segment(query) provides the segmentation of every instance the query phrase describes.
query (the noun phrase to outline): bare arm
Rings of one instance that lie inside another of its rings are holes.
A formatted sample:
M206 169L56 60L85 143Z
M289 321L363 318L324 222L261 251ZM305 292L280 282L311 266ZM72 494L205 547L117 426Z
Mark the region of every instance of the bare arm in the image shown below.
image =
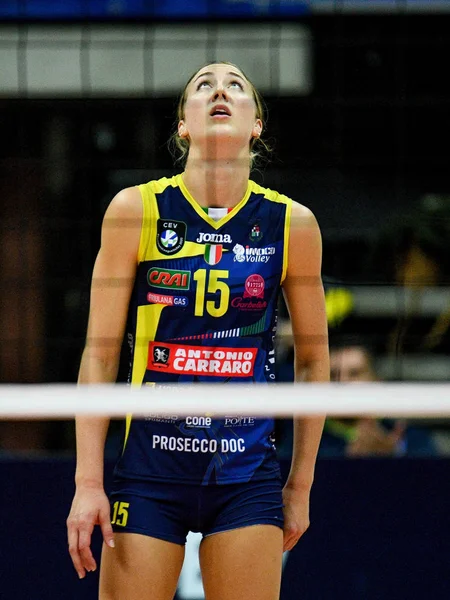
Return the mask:
M86 343L81 362L78 380L80 384L113 383L116 379L129 302L135 276L142 218L142 202L137 188L129 188L119 193L112 201L105 214L102 229L101 247L95 263L92 280L89 322ZM92 417L76 416L77 463L75 476L76 492L68 520L69 549L76 569L80 577L84 577L86 570L95 570L96 564L90 549L91 534L94 524L100 524L106 544L113 545L113 538L109 515L109 504L103 489L103 474L104 446L110 418L106 417Z
M130 296L134 282L142 219L142 206L139 191L134 187L122 191L114 198L107 210L103 221L101 245L95 264L92 278L89 320L86 343L81 362L78 380L80 384L99 383L113 383L116 379ZM103 448L110 418L88 418L79 416L76 420L77 430L77 461L76 480L78 484L84 481L103 484Z
M330 373L326 314L323 287L321 279L321 264L322 248L320 230L313 215L306 207L293 204L290 234L287 275L283 287L292 325L295 354L295 380L309 382L328 382ZM314 476L314 470L325 418L323 415L315 417L294 417L294 442L291 468L284 491L285 496L287 528L285 528L285 549L291 549L309 525L309 496ZM298 404L301 406L301 396Z

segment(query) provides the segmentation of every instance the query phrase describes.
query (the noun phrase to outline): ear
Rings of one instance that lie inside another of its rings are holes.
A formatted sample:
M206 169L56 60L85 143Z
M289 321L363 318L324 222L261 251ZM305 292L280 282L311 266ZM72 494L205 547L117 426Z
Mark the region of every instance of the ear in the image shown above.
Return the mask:
M252 130L252 137L254 138L258 138L261 136L263 127L261 119L257 119L255 122L255 123Z
M178 124L178 134L180 138L184 138L188 137L188 131L186 126L183 120L181 120Z

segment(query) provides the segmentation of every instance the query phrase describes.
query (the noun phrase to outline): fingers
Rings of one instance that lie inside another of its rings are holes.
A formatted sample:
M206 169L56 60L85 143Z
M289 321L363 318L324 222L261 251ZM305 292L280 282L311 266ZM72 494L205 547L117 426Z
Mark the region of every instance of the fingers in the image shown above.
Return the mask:
M283 552L287 551L292 550L299 540L309 527L309 523L303 527L285 526L284 530L283 543Z
M96 563L90 548L91 540L91 536L94 524L92 520L87 517L76 517L70 516L67 521L68 536L69 552L75 569L80 579L85 577L87 571L92 571L96 570Z
M85 569L84 569L78 547L78 530L73 522L69 518L67 522L68 536L68 540L69 552L75 569L80 579L84 578L86 573Z
M93 531L94 521L88 518L81 518L79 524L79 528L78 547L83 567L88 571L96 571L96 563L90 548L92 531Z
M103 537L104 541L109 547L114 548L115 546L113 534L113 530L111 525L110 516L109 505L107 510L102 510L99 515L99 522Z
M292 550L297 543L301 536L296 537L296 536L292 537L289 537L285 539L284 538L283 547L283 552L289 551Z

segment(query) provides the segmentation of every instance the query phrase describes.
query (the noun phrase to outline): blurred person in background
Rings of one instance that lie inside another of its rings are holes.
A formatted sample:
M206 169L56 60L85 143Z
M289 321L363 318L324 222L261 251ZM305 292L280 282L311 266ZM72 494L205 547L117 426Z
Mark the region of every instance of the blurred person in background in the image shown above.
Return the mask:
M405 379L405 371L408 357L412 366L408 370L407 379L430 381L450 381L450 295L448 291L450 284L450 194L425 194L410 213L397 218L380 234L370 261L373 278L377 281L397 286L399 290L399 309L396 318L378 321L379 350L391 360L391 371L394 377ZM450 423L448 419L435 419L432 423L434 441L440 455L450 455Z
M445 440L437 442L436 428L420 423L415 424L391 419L379 419L367 417L358 418L327 418L319 450L319 457L405 456L435 456L445 452ZM350 383L378 382L382 380L377 373L375 351L362 335L351 333L343 333L345 320L351 313L353 306L351 294L342 287L328 289L326 295L326 305L330 331L330 379L335 382ZM292 381L293 376L292 355L292 329L286 315L282 320L279 328L278 361L278 376L280 381ZM277 450L280 458L289 458L292 441L292 421L288 419L277 419Z
M319 452L319 456L326 457L346 456L353 457L384 456L436 456L436 451L432 438L427 428L409 425L405 421L365 417L354 418L327 418ZM368 344L363 341L353 338L343 338L340 343L330 347L330 372L332 381L350 384L375 382L379 381L375 367L374 355Z
M384 350L393 356L400 357L402 353L421 354L437 353L450 355L450 295L447 303L439 313L432 316L424 315L421 311L423 298L428 288L450 287L450 196L429 194L422 198L413 211L396 219L380 233L371 259L373 275L376 281L405 288L410 292L408 300L402 299L396 321L386 324L386 334Z

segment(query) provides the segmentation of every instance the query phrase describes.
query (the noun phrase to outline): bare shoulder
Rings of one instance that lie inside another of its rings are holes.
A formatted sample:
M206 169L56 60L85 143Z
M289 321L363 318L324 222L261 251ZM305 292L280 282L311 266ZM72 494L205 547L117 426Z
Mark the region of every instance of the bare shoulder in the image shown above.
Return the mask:
M306 227L318 228L317 221L312 211L307 207L297 202L293 201L291 211L291 227L305 228Z
M143 206L140 192L137 187L130 187L122 190L112 199L105 213L102 226L102 250L106 249L113 255L117 253L128 254L133 257L137 256L141 234L143 215Z
M315 216L311 210L305 206L298 203L292 202L292 208L288 252L287 280L292 276L304 275L307 274L315 276L320 272L320 268L322 249L322 240L320 230Z
M290 240L289 249L290 253L304 252L305 246L310 247L317 244L321 245L321 234L318 223L315 216L311 210L305 206L293 201L292 206L290 229Z
M117 193L111 201L106 211L105 218L119 218L121 219L142 217L142 211L143 213L141 194L138 187L129 187L123 189Z

